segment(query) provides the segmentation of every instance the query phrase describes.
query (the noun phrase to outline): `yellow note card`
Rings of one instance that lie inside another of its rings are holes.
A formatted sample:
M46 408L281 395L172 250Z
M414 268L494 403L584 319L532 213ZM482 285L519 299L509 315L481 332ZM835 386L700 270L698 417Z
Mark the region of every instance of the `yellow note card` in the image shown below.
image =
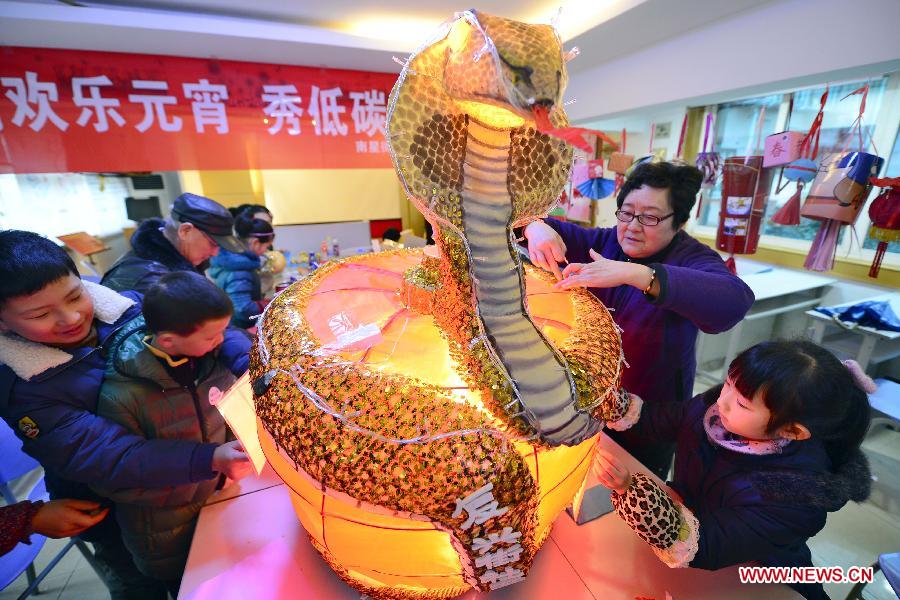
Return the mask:
M231 429L240 441L252 462L257 474L261 473L266 463L266 459L259 441L257 430L257 422L249 373L245 373L224 393L216 388L210 389L209 400L220 412Z

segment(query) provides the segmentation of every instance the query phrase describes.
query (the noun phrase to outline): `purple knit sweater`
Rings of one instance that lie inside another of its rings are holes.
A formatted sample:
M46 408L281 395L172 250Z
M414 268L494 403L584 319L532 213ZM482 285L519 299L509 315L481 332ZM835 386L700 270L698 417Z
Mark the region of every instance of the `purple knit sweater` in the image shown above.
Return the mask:
M636 262L655 268L661 294L655 299L649 299L639 290L627 285L609 289L589 288L613 313L614 320L623 329L622 340L625 356L630 367L624 370L622 382L627 390L638 395L646 402L685 401L693 397L692 388L696 369L695 346L698 329L708 333L727 331L742 319L754 301L754 295L746 284L730 272L718 254L682 231L678 232L669 246L656 255L642 259L628 259L617 241L616 228L590 229L548 218L545 222L560 234L567 247L566 259L571 263L591 263L588 250L592 248L607 259Z

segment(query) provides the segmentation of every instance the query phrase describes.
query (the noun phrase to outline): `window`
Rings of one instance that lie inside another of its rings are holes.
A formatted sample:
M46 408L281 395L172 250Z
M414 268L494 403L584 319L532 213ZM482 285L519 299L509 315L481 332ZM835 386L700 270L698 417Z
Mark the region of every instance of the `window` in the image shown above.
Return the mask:
M819 108L820 97L826 88L822 85L785 94L757 97L711 107L717 114L716 149L721 158L743 155L749 144L755 144L755 128L760 108L766 107L762 136L786 130L807 131ZM865 149L871 152L874 140L879 155L886 159L886 165L879 175L883 177L900 176L900 139L897 134L900 121L900 72L868 81L870 86L862 130ZM858 137L847 135L858 114L860 96L852 96L842 101L844 97L867 82L863 80L831 85L824 113L818 158L843 150L852 151L859 147ZM778 226L769 220L790 198L796 190L795 183L782 180L779 191L779 168L774 173L762 228L762 245L786 246L806 250L819 228L819 222L801 218L800 226ZM850 256L870 260L877 242L868 238L870 222L865 208L851 232L849 227L842 228L837 256ZM709 229L718 227L721 198L721 176L715 187L703 190L703 205L695 225L706 234L715 233ZM900 243L892 243L887 250L897 258L886 257L886 263L900 264ZM794 100L792 112L788 114L791 96ZM878 195L874 190L869 197L870 202ZM808 189L803 192L804 200Z
M778 131L779 117L779 110L786 97L779 94L718 105L715 109L716 113L715 134L715 150L719 155L721 163L726 157L743 156L748 149L754 154L762 148L754 148L756 141L756 129L760 110L764 107L766 111L763 122L760 145L765 136ZM702 204L699 224L717 228L721 201L721 173L714 188L702 190Z
M817 161L834 152L858 150L859 146L858 135L848 136L849 130L858 114L860 96L853 96L843 101L840 100L865 83L860 81L831 87L824 111ZM778 182L776 175L762 227L762 234L795 239L812 240L819 229L819 221L802 218L799 226L781 226L770 222L770 217L786 203L796 190L794 182L781 181L783 189L779 192L776 188ZM826 89L822 87L801 90L794 93L794 105L790 120L781 130L807 131L820 108L820 98ZM870 140L874 134L875 120L880 110L886 79L871 81L862 131L864 147L871 151ZM840 244L844 242L848 227L841 230ZM803 192L804 200L809 185Z
M125 178L91 174L63 173L59 174L36 174L0 175L0 229L12 228L33 231L50 237L83 231L96 236L105 236L121 233L123 227L130 223L127 219L124 200L129 193Z

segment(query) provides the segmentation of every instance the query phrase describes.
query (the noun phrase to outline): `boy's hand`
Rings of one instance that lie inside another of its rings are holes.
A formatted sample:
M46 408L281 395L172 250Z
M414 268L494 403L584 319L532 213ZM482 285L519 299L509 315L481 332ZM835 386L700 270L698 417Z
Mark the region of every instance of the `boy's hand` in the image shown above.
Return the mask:
M604 486L618 493L624 493L631 484L631 474L628 468L623 465L613 456L608 452L601 448L597 448L595 461L593 467L593 472Z
M252 464L248 456L245 452L239 439L219 446L214 452L212 466L213 470L223 473L231 480L238 480L248 475L252 472L253 468Z
M70 499L63 499L47 502L39 508L32 521L32 528L34 532L51 538L61 538L75 536L103 520L108 513L108 509L93 501Z

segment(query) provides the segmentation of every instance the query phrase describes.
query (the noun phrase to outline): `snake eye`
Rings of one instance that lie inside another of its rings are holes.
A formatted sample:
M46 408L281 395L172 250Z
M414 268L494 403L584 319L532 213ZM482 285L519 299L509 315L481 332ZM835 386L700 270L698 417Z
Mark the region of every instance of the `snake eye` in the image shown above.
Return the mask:
M516 85L523 83L529 86L532 86L531 77L533 73L533 68L528 66L518 66L513 64L502 55L499 52L498 55L503 64L510 70L510 78L513 84Z

